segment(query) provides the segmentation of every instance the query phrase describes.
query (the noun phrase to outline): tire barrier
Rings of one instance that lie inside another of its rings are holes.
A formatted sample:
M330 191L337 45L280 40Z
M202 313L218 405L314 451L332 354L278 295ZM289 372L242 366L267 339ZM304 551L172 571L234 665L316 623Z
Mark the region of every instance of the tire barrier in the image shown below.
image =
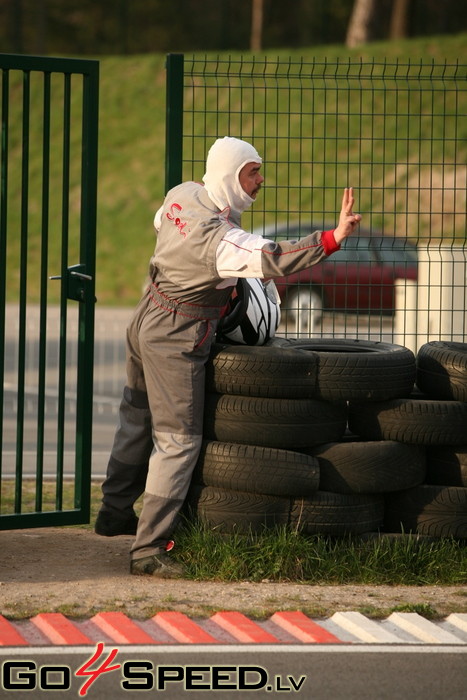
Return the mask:
M280 525L287 525L306 535L320 534L337 536L361 534L377 530L384 523L384 495L345 494L346 495L316 491L313 496L305 498L288 498L221 488L192 484L187 497L188 511L196 514L200 521L220 534L237 534L244 535L261 532L265 529Z
M290 508L290 498L281 497L206 486L192 484L187 497L187 505L189 512L196 514L201 522L221 534L247 534L261 532L266 528L270 528L280 525L285 525L289 524Z
M324 441L338 441L345 433L347 422L347 405L342 402L338 404L310 399L282 399L213 394L207 393L205 402L204 435L209 439L227 442L234 442L297 450L319 444Z
M297 349L269 346L237 346L215 343L212 348L210 358L206 368L206 391L217 393L270 398L308 398L313 396L316 387L318 357L304 350L298 353Z
M295 499L292 505L290 525L304 534L311 535L323 534L336 536L361 534L377 530L384 522L384 496L380 495L356 494L341 494L318 491L312 497Z
M423 483L426 471L425 456L423 452L418 446L408 445L395 441L358 442L339 442L321 445L306 451L318 459L319 467L319 490L345 494L360 493L371 494L376 493L380 494L406 489Z
M428 485L424 484L405 491L387 496L385 507L385 530L392 532L402 532L406 533L415 532L422 535L441 537L467 538L467 489L458 487Z
M416 368L416 381L418 388L430 398L453 400L467 402L467 344L455 342L433 341L422 346L417 353Z
M413 390L416 374L416 363L414 353L403 346L382 342L351 339L279 339L271 341L274 347L291 348L309 352L313 356L317 356L317 377L314 397L324 400L333 401L339 400L374 401L409 396Z
M343 339L292 339L276 338L265 347L231 346L219 343L214 346L207 367L204 442L186 502L191 512L222 534L255 532L277 525L286 525L309 535L336 535L387 532L399 537L409 532L432 537L466 538L467 498L467 460L466 343L428 342L415 356L409 349L388 343Z
M193 480L200 485L277 496L292 496L298 493L308 496L314 493L319 487L320 470L318 460L314 457L302 453L280 449L223 442L204 441L199 459L193 474Z
M396 440L401 442L422 445L452 445L461 444L465 441L467 434L467 403L456 401L439 401L428 399L413 398L415 399L397 399L389 401L361 404L349 403L349 429L365 440Z
M288 339L276 337L266 346L258 347L215 344L207 367L207 390L218 393L281 398L314 398L327 401L368 400L381 400L409 396L414 386L416 375L416 363L414 353L402 346L382 342L347 339Z

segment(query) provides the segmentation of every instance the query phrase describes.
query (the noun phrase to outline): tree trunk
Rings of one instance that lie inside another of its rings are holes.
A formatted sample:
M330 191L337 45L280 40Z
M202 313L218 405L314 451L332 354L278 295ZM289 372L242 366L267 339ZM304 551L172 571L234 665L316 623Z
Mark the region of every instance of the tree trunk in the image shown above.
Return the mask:
M409 34L409 20L410 0L393 0L393 4L391 17L389 38L392 39L406 38Z
M260 51L262 47L262 38L263 16L263 0L252 0L252 13L251 36L250 45L251 51Z
M373 39L373 31L375 15L377 10L377 0L355 0L351 17L349 23L347 32L346 43L347 47L352 48L365 43Z

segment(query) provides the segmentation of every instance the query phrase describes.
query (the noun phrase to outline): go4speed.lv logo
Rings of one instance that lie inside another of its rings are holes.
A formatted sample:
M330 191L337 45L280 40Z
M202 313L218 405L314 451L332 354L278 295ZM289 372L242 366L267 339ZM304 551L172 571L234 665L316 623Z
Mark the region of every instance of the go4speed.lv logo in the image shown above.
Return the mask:
M15 691L72 691L73 677L83 681L78 691L80 697L86 696L90 688L98 679L112 672L120 671L120 688L126 691L154 691L163 692L171 688L177 688L182 691L223 691L227 690L240 692L264 690L274 692L298 692L302 690L306 679L305 674L296 678L292 675L270 675L266 669L261 666L246 664L193 665L155 664L146 660L127 660L120 663L115 663L119 650L115 648L106 650L103 643L99 641L93 654L73 673L69 666L57 664L40 665L30 660L11 660L3 662L1 670L1 689L14 695Z

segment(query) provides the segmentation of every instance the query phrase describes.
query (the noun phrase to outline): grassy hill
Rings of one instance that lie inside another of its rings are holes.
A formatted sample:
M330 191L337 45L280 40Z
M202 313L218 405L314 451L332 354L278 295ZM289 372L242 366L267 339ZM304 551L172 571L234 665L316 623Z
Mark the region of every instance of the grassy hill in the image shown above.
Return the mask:
M97 265L97 298L101 305L131 305L138 299L154 243L152 219L164 196L165 160L165 55L154 54L139 56L101 58L99 160ZM394 42L375 43L352 51L340 46L322 46L306 50L269 53L272 60L280 56L311 61L357 60L382 62L387 61L429 61L454 63L458 60L467 64L467 34ZM18 268L14 261L18 253L19 207L10 205L9 218L9 262L7 276L8 299L14 299L18 292ZM38 229L37 224L30 226L29 263L31 270L38 268L40 256L40 241L35 233ZM31 149L30 190L40 192L41 154ZM15 146L10 155L10 166L16 155L20 159L21 125L11 122L11 141ZM9 186L11 202L19 202L20 176L13 176ZM446 133L432 133L432 141L441 154ZM58 251L51 251L51 269L60 256ZM367 208L372 204L371 197L364 203ZM31 299L37 294L32 285ZM40 213L30 211L32 219ZM52 219L59 214L51 211Z

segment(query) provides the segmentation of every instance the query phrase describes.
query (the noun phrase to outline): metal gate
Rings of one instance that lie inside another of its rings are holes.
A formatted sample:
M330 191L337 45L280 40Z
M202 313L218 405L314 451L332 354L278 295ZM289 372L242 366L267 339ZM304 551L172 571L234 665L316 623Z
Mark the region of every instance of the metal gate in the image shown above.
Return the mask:
M98 61L18 56L0 54L1 85L0 218L0 385L0 529L89 523L92 432L92 408L97 176L98 104L99 65Z

